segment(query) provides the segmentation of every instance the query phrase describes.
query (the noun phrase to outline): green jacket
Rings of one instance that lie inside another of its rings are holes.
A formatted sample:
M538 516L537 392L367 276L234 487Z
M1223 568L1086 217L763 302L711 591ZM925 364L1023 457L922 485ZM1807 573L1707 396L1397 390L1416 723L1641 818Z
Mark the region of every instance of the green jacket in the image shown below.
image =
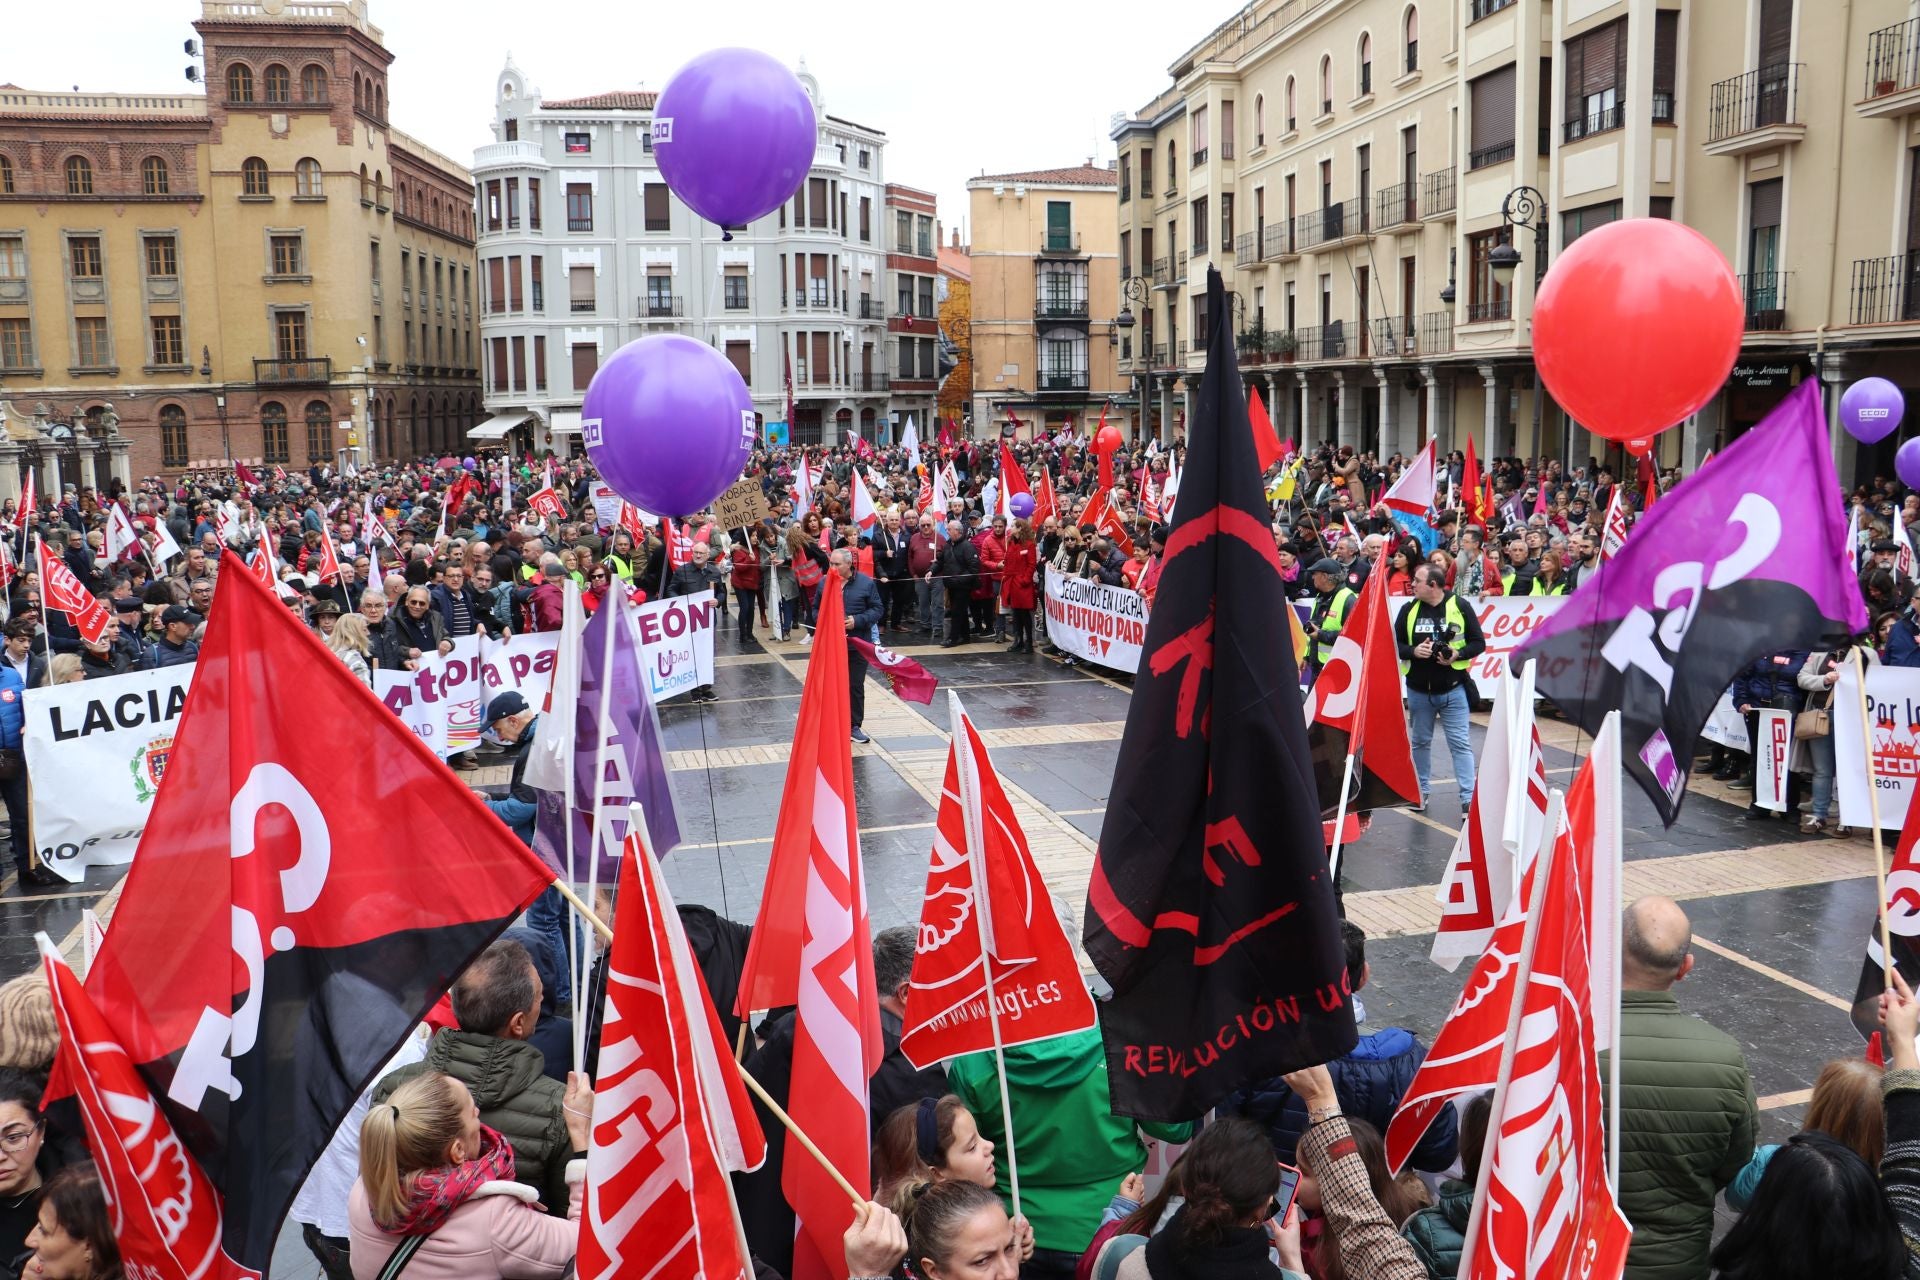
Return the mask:
M1009 1099L1019 1123L1014 1135L1024 1213L1033 1228L1036 1247L1079 1254L1086 1248L1122 1178L1143 1168L1147 1153L1139 1133L1181 1143L1193 1135L1193 1123L1136 1122L1113 1114L1104 1046L1097 1027L1082 1032L1005 1050ZM993 1055L985 1052L961 1056L948 1064L949 1087L969 1108L981 1133L996 1145L997 1191L1011 1204L1010 1172L1015 1162L1006 1155L1005 1128Z
M1464 1246L1465 1233L1469 1224L1474 1188L1472 1184L1458 1179L1448 1179L1440 1185L1438 1203L1419 1210L1407 1218L1400 1231L1433 1280L1455 1280Z
M564 1086L544 1074L544 1055L532 1043L446 1028L435 1035L422 1062L400 1068L377 1082L372 1103L383 1104L400 1085L422 1072L442 1072L467 1085L479 1109L481 1122L503 1134L513 1149L515 1158L514 1180L534 1188L549 1214L564 1217L568 1211L570 1194L564 1174L572 1149L563 1111Z
M1622 994L1622 1072L1620 1206L1634 1230L1625 1280L1707 1280L1716 1195L1734 1179L1753 1154L1758 1112L1752 1083L1738 1042L1705 1021L1682 1011L1672 992L1624 990ZM1599 1055L1603 1091L1610 1087L1608 1053Z

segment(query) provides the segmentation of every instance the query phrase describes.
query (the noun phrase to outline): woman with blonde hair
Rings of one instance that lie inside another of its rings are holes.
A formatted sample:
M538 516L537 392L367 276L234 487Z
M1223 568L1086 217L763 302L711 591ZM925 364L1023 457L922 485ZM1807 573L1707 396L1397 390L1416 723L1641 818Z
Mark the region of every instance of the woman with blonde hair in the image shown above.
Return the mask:
M328 646L361 682L371 686L370 638L366 619L361 613L341 615L325 639Z
M351 1264L355 1280L373 1280L397 1261L408 1280L544 1280L573 1274L593 1100L585 1075L570 1073L563 1104L566 1127L575 1155L564 1173L571 1193L567 1219L549 1216L536 1201L535 1189L514 1181L513 1150L500 1133L480 1123L478 1108L466 1085L442 1073L428 1072L405 1082L384 1103L371 1106L361 1127L360 1172L350 1195Z
M59 653L52 656L48 666L48 682L55 685L82 682L85 676L81 658L78 654L68 653Z
M1817 1076L1800 1131L1824 1133L1860 1155L1870 1169L1878 1169L1886 1144L1886 1124L1882 1088L1884 1070L1860 1057L1828 1061ZM1752 1200L1772 1158L1781 1148L1779 1143L1760 1146L1724 1192L1728 1207L1744 1212Z

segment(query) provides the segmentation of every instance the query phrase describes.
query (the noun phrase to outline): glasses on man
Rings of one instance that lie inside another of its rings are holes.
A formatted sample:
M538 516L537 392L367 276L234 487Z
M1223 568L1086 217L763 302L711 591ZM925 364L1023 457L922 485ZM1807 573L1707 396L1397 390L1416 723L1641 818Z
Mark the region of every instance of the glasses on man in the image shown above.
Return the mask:
M409 608L416 608L423 609L427 607L429 603L428 599L416 598L410 598L405 602Z
M20 1125L12 1126L0 1132L0 1152L14 1154L23 1150L33 1137L43 1129L45 1121L41 1120L30 1126Z

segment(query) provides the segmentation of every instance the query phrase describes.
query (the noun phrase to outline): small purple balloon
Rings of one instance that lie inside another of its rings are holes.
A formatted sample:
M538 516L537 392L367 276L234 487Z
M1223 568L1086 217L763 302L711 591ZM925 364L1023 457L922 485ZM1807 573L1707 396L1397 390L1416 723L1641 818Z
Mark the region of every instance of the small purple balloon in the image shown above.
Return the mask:
M1920 437L1906 441L1900 446L1895 456L1895 471L1900 480L1910 488L1920 490Z
M620 348L594 375L583 400L581 428L590 457L603 479L632 504L658 516L683 517L702 511L740 477L758 433L749 391L729 360L707 344L680 334L648 336Z
M776 210L795 194L808 175L816 150L817 124L813 102L793 72L768 55L748 48L721 48L702 53L675 73L657 100L652 124L656 162L670 189L700 216L724 226L742 225Z
M1034 508L1034 500L1030 493L1023 492L1012 495L1009 500L1009 506L1015 518L1026 519L1031 518Z
M1870 377L1858 381L1849 386L1842 396L1840 414L1842 424L1851 435L1863 443L1876 443L1897 430L1904 413L1904 397L1896 385L1884 378Z

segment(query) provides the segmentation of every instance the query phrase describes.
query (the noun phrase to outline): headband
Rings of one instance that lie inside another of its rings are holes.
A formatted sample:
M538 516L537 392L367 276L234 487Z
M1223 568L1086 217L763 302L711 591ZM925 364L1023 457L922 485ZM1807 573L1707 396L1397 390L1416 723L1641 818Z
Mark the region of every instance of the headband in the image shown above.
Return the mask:
M941 1155L937 1132L937 1112L939 1100L935 1098L924 1098L919 1102L916 1112L916 1152L922 1163L930 1167L935 1166Z

